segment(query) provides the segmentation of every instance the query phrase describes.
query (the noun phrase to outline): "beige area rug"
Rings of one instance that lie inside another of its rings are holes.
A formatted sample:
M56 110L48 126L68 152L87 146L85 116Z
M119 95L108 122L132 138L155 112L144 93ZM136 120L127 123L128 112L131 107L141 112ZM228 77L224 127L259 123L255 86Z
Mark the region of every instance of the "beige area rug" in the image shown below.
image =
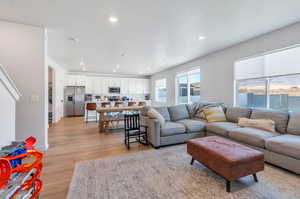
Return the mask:
M69 190L68 199L170 199L252 199L300 199L300 176L296 175L278 168L266 165L265 171L258 173L259 183L254 182L252 176L248 176L240 179L232 184L232 193L227 193L225 189L225 181L201 164L197 163L193 166L190 165L191 158L186 152L186 145L180 145L157 150L153 150L115 157L84 162L78 163L75 168L74 175Z

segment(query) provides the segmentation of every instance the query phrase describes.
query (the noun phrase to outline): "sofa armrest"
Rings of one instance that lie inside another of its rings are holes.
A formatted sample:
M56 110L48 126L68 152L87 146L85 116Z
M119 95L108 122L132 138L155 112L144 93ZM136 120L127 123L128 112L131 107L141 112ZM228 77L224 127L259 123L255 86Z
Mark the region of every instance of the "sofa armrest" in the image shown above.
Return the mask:
M147 116L140 116L140 122L141 126L148 126L148 121L149 117Z
M158 120L156 119L152 119L148 118L147 122L148 130L148 138L150 143L155 147L159 147L160 145L160 124Z

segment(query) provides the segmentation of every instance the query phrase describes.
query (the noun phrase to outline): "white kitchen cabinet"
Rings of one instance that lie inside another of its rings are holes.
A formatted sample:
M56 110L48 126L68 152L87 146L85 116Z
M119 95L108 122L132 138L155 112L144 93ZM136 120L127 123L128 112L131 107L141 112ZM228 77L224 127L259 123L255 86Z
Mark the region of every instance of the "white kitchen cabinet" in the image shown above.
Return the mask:
M86 78L85 76L73 75L67 75L66 87L67 86L85 86L86 84Z
M93 77L87 76L86 78L85 91L86 93L91 94L95 93L94 86L94 79Z
M136 87L135 90L136 93L134 94L143 94L144 85L143 84L143 79L136 79L135 82Z
M120 78L108 78L109 80L109 87L120 87L121 86L121 82Z
M104 79L103 77L102 83L103 83L102 87L103 89L102 94L108 95L109 93L110 79L106 77Z
M136 83L135 79L131 78L127 79L129 80L128 87L129 85L129 94L136 94L137 93L136 88Z
M67 75L66 78L65 85L68 86L85 86L85 92L90 94L101 95L110 95L109 92L109 87L120 87L121 93L119 94L124 95L137 95L149 94L150 92L150 80L148 79L134 78L128 78L106 77L92 76L74 75Z
M93 77L94 81L93 80L94 90L94 94L97 94L98 95L103 93L103 85L102 78L97 77Z
M121 94L125 95L129 93L129 80L126 78L122 78L121 80L121 84L120 88L121 90Z
M143 94L149 94L150 92L150 80L148 79L143 79Z

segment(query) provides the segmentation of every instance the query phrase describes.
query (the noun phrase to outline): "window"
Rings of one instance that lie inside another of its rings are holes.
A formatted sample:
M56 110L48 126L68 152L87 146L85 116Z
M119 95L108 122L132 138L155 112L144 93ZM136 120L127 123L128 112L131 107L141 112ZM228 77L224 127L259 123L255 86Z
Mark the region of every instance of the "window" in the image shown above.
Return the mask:
M284 76L272 78L270 78L269 83L269 97L270 97L269 101L270 105L268 106L272 109L285 110L300 110L300 75L292 75L288 76Z
M178 74L176 80L177 84L176 88L177 98L177 104L194 103L196 103L200 101L200 70L194 70L189 72Z
M267 92L266 94L267 89L266 80L264 79L254 79L250 80L242 80L237 82L238 93L239 105L243 107L262 108L266 107L267 99Z
M178 103L188 103L188 77L189 76L186 75L178 77L178 88L179 90L178 89L179 94L178 99Z
M237 81L237 89L238 97L237 95L239 105L244 107L259 108L267 108L286 111L289 110L300 110L300 75L285 75L287 76L282 76L266 78L255 79L245 80L241 80Z
M300 58L300 48L299 45L293 47L254 57L242 60L235 63L236 100L235 104L245 107L260 108L267 108L286 111L289 110L300 110Z
M167 92L166 83L166 79L159 79L161 80L156 80L155 83L155 101L160 102L167 102Z

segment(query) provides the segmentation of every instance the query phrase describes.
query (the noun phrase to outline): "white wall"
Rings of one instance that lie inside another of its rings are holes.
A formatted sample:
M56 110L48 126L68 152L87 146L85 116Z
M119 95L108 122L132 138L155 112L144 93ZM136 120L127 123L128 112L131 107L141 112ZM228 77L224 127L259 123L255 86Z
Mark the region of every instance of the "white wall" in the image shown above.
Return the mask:
M234 102L234 62L242 58L260 54L277 49L283 48L300 43L300 39L299 35L300 31L300 23L295 24L278 30L244 42L234 46L199 58L185 64L180 65L165 71L155 74L151 78L151 82L152 90L151 95L154 99L154 80L164 77L167 77L168 97L168 104L175 104L175 75L177 71L185 70L194 67L200 67L201 71L201 95L203 100L212 101L220 101L232 105Z
M40 149L45 149L48 147L47 124L47 114L48 110L47 101L47 91L46 87L48 79L47 74L48 73L46 65L46 50L45 29L38 27L7 22L5 21L0 21L0 61L6 68L9 74L22 94L21 99L17 102L16 111L16 140L22 140L30 136L35 136L38 140L37 147Z
M53 85L53 89L54 93L52 97L53 97L53 104L54 108L53 117L53 122L57 122L63 118L64 116L64 87L67 71L63 68L56 62L52 58L48 56L47 59L47 66L51 67L53 70L53 76L54 80Z

